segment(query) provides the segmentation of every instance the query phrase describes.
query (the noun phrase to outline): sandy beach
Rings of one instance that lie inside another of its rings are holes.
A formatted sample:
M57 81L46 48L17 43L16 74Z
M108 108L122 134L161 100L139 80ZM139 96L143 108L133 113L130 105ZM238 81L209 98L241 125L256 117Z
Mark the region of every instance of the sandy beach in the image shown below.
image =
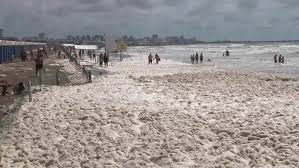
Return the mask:
M23 167L34 168L44 167L55 168L78 168L125 167L129 168L150 167L164 167L183 168L188 167L217 168L228 167L237 168L258 167L269 168L273 167L280 168L299 167L299 81L284 77L266 74L233 72L216 68L212 66L180 64L168 61L158 65L147 65L145 61L134 61L126 60L121 63L114 63L108 69L109 73L102 76L94 76L93 83L82 85L60 87L56 86L45 87L43 91L35 94L33 102L24 104L19 112L12 129L6 136L1 138L0 168L19 168ZM65 71L71 73L78 73L68 61L60 61L65 67ZM76 75L71 79L76 81Z

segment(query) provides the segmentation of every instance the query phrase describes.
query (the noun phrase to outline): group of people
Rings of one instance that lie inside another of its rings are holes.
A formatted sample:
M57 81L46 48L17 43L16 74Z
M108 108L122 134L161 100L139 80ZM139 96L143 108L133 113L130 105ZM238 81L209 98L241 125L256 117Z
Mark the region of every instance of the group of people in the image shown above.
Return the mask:
M82 59L82 57L84 54L84 50L79 50L79 59ZM76 56L77 58L77 55Z
M9 81L4 80L0 80L0 88L2 88L1 94L2 96L6 96L8 93L9 95L8 88L12 86L13 85L8 82ZM14 88L13 90L15 95L19 95L23 93L26 89L24 84L21 82L19 82Z
M102 52L97 56L96 52L94 51L96 50L87 50L87 54L90 60L97 62L95 63L99 63L99 64L102 68L104 64L104 67L108 67L109 63L109 54L106 52L102 53ZM72 51L71 52L71 56L76 58L77 59L82 59L83 55L84 57L85 50L79 50L78 53L74 50ZM78 56L79 54L79 58Z
M148 57L148 64L152 64L153 60L156 60L156 64L160 64L159 63L161 60L160 56L156 53L154 58L152 55L152 53L150 53L150 55Z
M98 63L99 63L100 67L103 67L103 63L105 68L106 67L108 67L109 61L109 54L106 52L102 53L102 51L98 56L97 58L95 50L88 50L87 53L91 61L92 60ZM84 50L82 50L83 52L84 54Z
M44 60L43 62L43 57L47 57L48 55L47 50L44 48L39 48L36 53L36 57L34 57L34 54L32 48L30 51L22 50L20 54L21 58L21 61L24 62L28 60L28 55L29 53L31 57L31 61L35 61L35 65L36 75L37 76L39 72L41 73L43 66ZM1 95L5 96L5 95L9 94L8 89L14 85L11 84L6 80L1 79L0 82ZM24 83L22 82L18 82L13 88L14 94L19 95L17 94L22 94L25 89L26 89Z
M278 55L274 55L274 63L280 63L284 64L285 62L284 55L283 57L280 53L279 57Z
M101 67L103 67L103 63L104 63L104 66L107 67L108 67L109 61L109 54L106 52L102 53L101 52L98 58L98 62ZM95 55L94 53L94 57L97 57Z
M203 63L203 59L204 59L203 53L200 54L200 56L197 52L194 56L194 54L190 56L192 57L190 57L191 59L192 64L198 64L200 60L200 63Z
M87 53L90 59L91 60L92 60L96 61L96 57L95 50L88 50L88 52ZM84 54L84 49L83 52Z
M32 49L29 51L23 50L21 53L21 59L24 63L27 59L28 61L28 54L29 54L31 59L29 60L34 61L35 61L34 53ZM47 52L46 48L39 48L37 51L36 58L40 56L41 57L46 57L48 56L48 52ZM50 52L50 49L49 50Z

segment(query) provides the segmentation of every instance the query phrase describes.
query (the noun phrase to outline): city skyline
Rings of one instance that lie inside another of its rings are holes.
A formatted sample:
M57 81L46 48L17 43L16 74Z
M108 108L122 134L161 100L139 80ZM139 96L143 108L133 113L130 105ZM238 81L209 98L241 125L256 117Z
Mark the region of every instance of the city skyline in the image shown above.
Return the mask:
M4 29L7 36L15 36L19 37L36 35L39 32L44 32L50 37L56 38L74 34L100 34L109 33L119 36L127 34L139 37L144 37L156 33L163 37L177 35L183 35L187 37L195 37L201 40L211 41L216 40L293 40L299 39L299 17L297 13L299 6L299 1L295 0L265 0L261 1L257 0L187 0L183 1L175 0L146 0L142 1L134 0L91 0L87 1L79 0L70 0L66 1L56 0L49 1L35 0L28 0L24 1L14 0L2 0L0 3L0 27Z

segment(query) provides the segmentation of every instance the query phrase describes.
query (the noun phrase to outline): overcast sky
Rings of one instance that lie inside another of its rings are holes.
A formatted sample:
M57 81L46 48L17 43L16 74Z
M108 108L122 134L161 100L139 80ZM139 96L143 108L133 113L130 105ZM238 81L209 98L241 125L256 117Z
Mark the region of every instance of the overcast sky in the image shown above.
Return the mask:
M0 28L4 29L6 35L17 36L35 35L40 32L46 32L48 36L55 37L64 37L69 34L96 34L111 33L117 35L123 35L146 36L157 32L160 36L173 35L184 35L188 37L194 36L203 40L266 40L299 39L299 0L0 0Z

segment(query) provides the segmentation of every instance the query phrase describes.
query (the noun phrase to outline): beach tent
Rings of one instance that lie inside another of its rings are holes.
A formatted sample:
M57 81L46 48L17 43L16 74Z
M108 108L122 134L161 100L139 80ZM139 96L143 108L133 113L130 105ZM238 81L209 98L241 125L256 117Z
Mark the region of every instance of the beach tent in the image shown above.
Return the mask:
M74 44L62 44L62 46L67 47L74 47L76 45Z
M46 45L46 43L38 43L32 42L18 41L14 41L0 40L0 64L1 64L6 62L20 57L20 54L22 50L24 50L25 47L42 46Z
M98 48L98 46L96 45L75 45L75 49L80 50L97 50Z
M0 64L4 63L4 56L3 49L4 51L4 46L0 46Z

